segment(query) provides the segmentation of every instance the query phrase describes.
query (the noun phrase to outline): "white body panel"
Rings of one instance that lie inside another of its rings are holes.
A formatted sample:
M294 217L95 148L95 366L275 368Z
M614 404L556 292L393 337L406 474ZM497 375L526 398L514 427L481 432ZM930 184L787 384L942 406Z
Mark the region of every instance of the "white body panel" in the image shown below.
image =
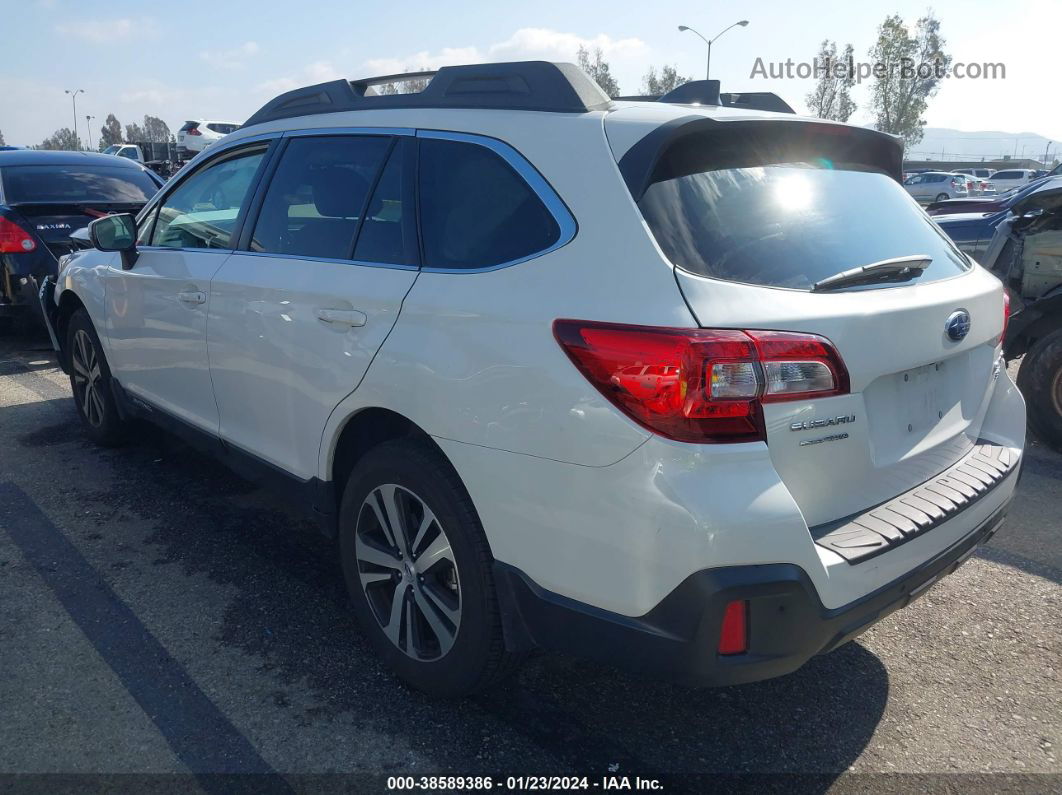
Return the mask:
M418 275L416 270L240 253L232 255L212 280L208 340L211 373L220 420L221 438L305 480L316 476L322 429L333 408L356 388L374 354L395 323L403 298Z
M219 416L212 389L206 343L207 313L211 278L229 256L227 251L144 249L140 253L134 268L123 271L119 260L102 272L106 290L105 324L101 330L108 340L108 358L112 373L129 392L206 432L217 433Z
M662 257L619 173L616 160L658 125L694 112L738 119L748 112L644 105L619 109L606 139L603 112L572 114L463 110L373 110L279 120L232 134L221 147L288 129L400 128L460 131L499 138L518 150L548 181L579 224L573 240L542 257L484 272L421 272L225 252L169 265L171 280L150 287L152 260L142 258L128 276L92 264L117 258L92 251L78 258L59 283L89 304L122 384L156 403L210 425L229 441L302 479L332 480L335 444L350 421L365 409L381 407L400 414L433 437L459 474L477 509L495 557L518 568L547 590L626 615L643 615L692 572L716 566L787 562L805 569L827 608L846 604L916 567L969 532L1012 494L1014 474L976 505L942 526L855 567L814 543L808 526L891 496L944 468L975 438L985 438L1021 451L1025 432L1022 400L1005 371L993 378L1003 308L1000 284L980 270L929 285L818 295L700 279L676 270ZM656 436L621 413L575 368L552 335L558 317L668 327L774 328L827 335L836 343L852 377L852 394L820 401L776 404L768 409L769 443L683 444ZM978 389L957 392L947 416L921 429L913 445L881 378L962 356ZM864 420L846 446L821 444L812 454L786 439L792 418L850 412ZM942 337L948 307L957 303L970 311L977 325L966 341L948 347ZM318 309L354 310L366 315L364 327L331 329L315 317ZM198 315L175 303L175 293L190 283L210 294ZM119 314L117 298L133 291L140 304ZM107 308L100 304L99 272L109 273Z

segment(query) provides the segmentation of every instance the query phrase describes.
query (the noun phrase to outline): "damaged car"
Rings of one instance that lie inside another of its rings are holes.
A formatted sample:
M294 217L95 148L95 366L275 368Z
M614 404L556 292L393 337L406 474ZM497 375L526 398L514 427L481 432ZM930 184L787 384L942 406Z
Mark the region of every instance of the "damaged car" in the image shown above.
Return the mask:
M102 154L84 152L19 150L0 152L0 327L24 325L41 316L37 291L46 276L56 274L59 258L75 249L91 247L85 234L74 235L95 219L112 213L138 212L163 184L161 178L143 166L131 161Z
M1062 451L1062 184L1052 179L1011 207L1011 213L1000 222L982 260L983 264L1002 280L1010 296L1012 312L1003 352L1008 360L1023 356L1017 382L1027 401L1029 424L1046 443Z

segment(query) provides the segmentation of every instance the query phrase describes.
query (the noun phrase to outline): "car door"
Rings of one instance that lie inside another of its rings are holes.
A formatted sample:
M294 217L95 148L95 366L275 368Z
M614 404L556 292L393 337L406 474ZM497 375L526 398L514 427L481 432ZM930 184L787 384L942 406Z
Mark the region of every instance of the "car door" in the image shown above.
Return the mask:
M136 260L128 271L117 262L106 271L106 332L110 346L109 362L115 378L129 393L197 428L214 433L218 431L218 415L211 384L207 357L206 330L210 279L231 253L241 211L245 208L266 155L267 143L260 142L226 152L202 165L172 189L141 222Z
M326 420L336 405L357 387L372 359L396 321L403 299L419 274L409 136L361 134L299 135L288 137L278 155L276 169L258 191L254 224L248 223L239 250L223 264L212 280L207 341L222 440L303 480L316 476L320 443Z

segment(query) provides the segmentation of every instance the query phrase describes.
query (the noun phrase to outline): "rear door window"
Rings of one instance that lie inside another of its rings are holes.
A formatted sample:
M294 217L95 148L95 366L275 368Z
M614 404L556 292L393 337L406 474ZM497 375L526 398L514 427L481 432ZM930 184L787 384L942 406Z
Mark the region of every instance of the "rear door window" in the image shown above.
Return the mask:
M407 155L411 141L399 140L394 147L372 193L357 239L354 255L356 261L408 265L417 264L417 242L412 191L412 181L407 173L409 160Z
M923 254L934 260L918 280L923 282L946 278L964 272L970 265L896 180L883 173L835 163L823 157L791 162L777 162L734 168L697 170L652 183L638 204L660 248L672 263L695 274L733 282L806 290L822 279L845 270L891 258Z
M270 182L251 240L251 250L282 255L317 257L331 259L351 259L355 236L373 184L392 143L393 138L385 136L333 136L329 137L296 137L290 141Z
M423 137L420 142L418 179L421 235L424 267L463 270L491 267L515 262L545 251L560 239L560 229L555 218L524 179L499 154L484 146L468 142Z

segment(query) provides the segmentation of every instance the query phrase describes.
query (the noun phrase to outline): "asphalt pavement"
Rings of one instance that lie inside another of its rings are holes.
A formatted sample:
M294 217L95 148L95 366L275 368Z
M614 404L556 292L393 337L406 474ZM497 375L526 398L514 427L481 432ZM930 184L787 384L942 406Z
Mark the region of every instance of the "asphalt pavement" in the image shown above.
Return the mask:
M434 701L401 685L377 661L352 620L330 542L292 508L160 431L145 428L123 449L98 449L81 434L66 380L42 338L0 338L0 787L78 788L96 780L82 774L124 774L110 781L227 791L241 781L255 791L315 789L385 790L387 776L579 774L600 785L609 776L663 780L669 791L703 791L713 786L763 789L1061 791L1062 724L1062 456L1033 441L1027 451L1025 474L1005 527L955 574L845 647L775 681L701 692L626 676L610 668L557 655L538 654L504 689L464 701Z

